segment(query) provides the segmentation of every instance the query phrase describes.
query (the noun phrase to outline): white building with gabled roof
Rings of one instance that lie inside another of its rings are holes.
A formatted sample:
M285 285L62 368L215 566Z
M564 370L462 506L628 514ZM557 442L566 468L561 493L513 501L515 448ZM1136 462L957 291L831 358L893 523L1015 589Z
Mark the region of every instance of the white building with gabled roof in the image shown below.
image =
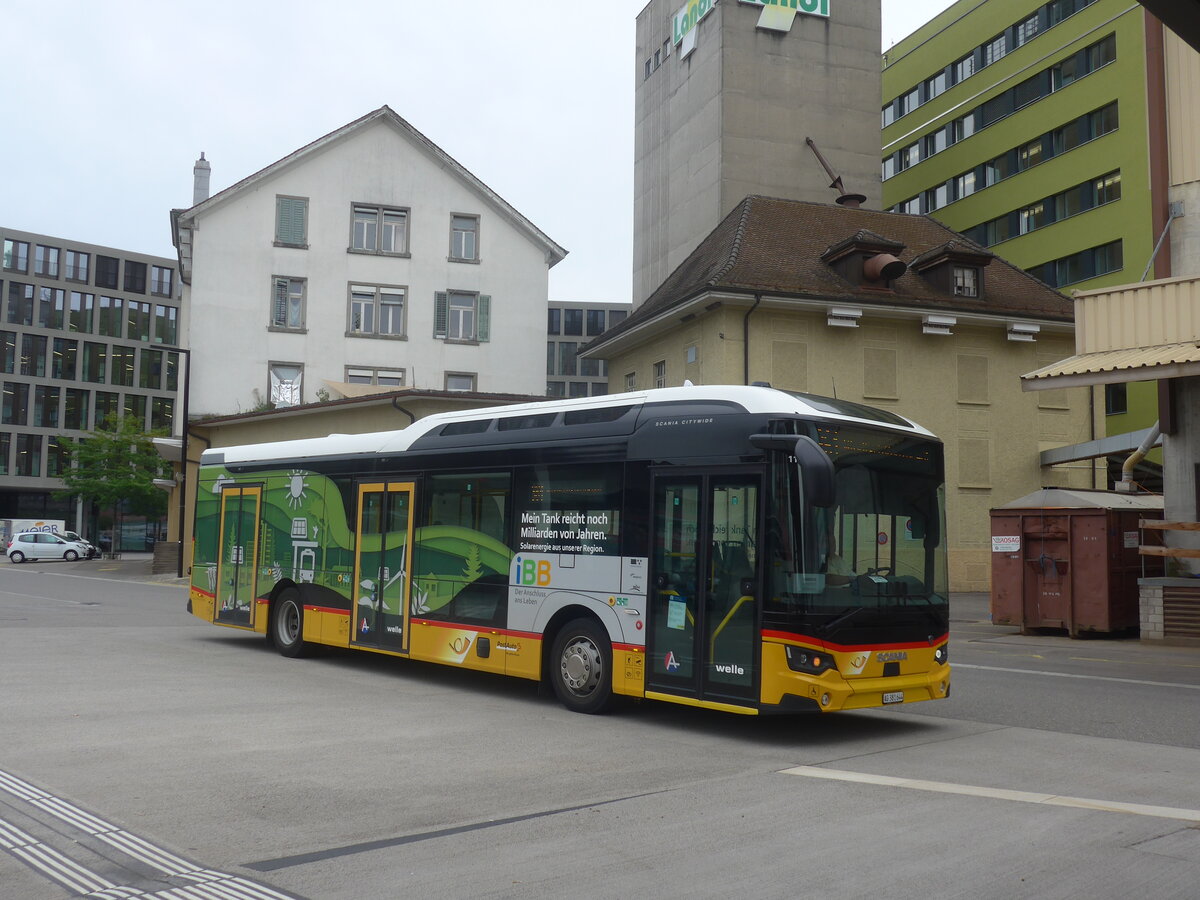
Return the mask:
M179 257L188 344L192 354L189 391L191 416L235 413L272 405L277 407L400 387L544 395L547 381L539 354L528 352L530 340L545 333L549 269L567 253L510 204L385 105L209 197L207 160L197 161L194 206L172 212L173 241Z

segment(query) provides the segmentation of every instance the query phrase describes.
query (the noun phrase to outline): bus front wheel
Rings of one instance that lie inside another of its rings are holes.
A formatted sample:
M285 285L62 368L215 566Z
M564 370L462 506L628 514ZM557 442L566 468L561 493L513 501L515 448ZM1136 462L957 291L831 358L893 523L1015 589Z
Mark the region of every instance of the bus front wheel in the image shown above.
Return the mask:
M553 646L550 676L558 699L569 709L576 712L592 714L603 712L609 707L612 699L612 647L607 634L594 620L582 618L571 621L559 631Z
M281 593L272 606L272 618L271 635L276 648L284 657L294 658L305 655L308 650L308 645L303 639L303 607L299 592L293 588L288 588Z

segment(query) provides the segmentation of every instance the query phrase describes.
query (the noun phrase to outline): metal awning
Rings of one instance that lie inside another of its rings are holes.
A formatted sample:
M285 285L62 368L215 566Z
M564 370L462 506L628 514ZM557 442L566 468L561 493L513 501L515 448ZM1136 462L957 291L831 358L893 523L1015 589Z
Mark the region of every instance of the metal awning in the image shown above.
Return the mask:
M1077 386L1128 382L1200 375L1200 341L1187 341L1178 343L1102 351L1076 355L1022 375L1022 388L1027 391L1056 389Z
M178 463L182 461L182 442L181 438L171 437L153 437L152 444L162 459L169 462Z

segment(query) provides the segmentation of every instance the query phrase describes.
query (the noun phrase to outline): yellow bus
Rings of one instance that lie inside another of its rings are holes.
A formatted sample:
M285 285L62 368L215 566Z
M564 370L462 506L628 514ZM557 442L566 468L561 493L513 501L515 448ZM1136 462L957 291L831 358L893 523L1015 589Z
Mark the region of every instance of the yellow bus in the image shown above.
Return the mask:
M855 709L943 698L950 694L942 445L931 433L898 415L852 403L758 386L684 387L436 414L400 430L205 450L200 463L189 610L207 622L264 634L284 656L297 657L322 644L549 682L562 704L578 712L599 713L622 695L747 714Z

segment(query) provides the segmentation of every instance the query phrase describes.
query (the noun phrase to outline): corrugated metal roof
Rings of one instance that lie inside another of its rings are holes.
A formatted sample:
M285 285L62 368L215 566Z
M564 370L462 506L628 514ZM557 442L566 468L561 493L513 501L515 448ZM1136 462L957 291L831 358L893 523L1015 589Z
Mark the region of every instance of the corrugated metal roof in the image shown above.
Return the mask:
M1163 510L1164 502L1162 495L1142 494L1129 494L1107 491L1079 489L1044 488L1022 498L1007 503L997 509L1008 509L1031 508L1035 509L1074 508L1135 509Z
M1030 383L1081 376L1102 376L1107 374L1134 373L1137 378L1094 378L1095 384L1105 380L1135 380L1146 377L1155 377L1156 373L1150 370L1173 366L1200 364L1200 343L1192 341L1177 343L1079 354L1043 367L1021 376L1023 382Z

